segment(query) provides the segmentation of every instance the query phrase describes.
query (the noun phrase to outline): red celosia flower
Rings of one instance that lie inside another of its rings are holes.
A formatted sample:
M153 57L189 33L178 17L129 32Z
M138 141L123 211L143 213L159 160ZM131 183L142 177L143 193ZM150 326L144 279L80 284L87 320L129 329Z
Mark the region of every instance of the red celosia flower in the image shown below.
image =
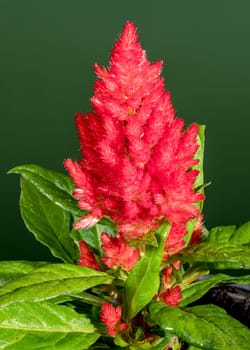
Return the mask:
M82 239L79 243L79 251L80 255L78 263L78 265L88 267L97 270L101 270L101 269L93 253L88 246Z
M181 287L178 285L172 288L171 288L164 292L159 295L159 299L163 302L170 306L178 306L179 302L180 301L182 297L181 292Z
M121 322L122 310L121 306L119 305L116 307L106 302L101 306L100 318L101 322L105 324L107 328L107 332L109 336L115 337L119 331L121 331L127 328L127 324L125 322Z
M123 237L111 237L106 233L102 233L101 237L102 245L102 249L106 256L102 257L102 261L110 268L115 268L120 267L125 270L130 271L134 265L138 260L140 256L139 251L134 247L129 247Z
M111 54L109 69L95 65L94 68L98 78L94 87L94 95L91 101L94 112L83 115L79 114L75 117L81 145L82 160L75 162L70 159L65 160L65 165L77 188L74 193L81 209L89 211L88 215L84 217L75 224L76 229L88 227L93 225L104 216L108 217L118 225L120 235L127 240L139 237L158 227L165 218L173 225L165 246L170 254L181 249L184 243L183 238L186 233L186 222L200 214L195 204L202 199L203 195L196 193L193 189L198 171L191 168L198 162L194 158L198 147L197 140L198 126L194 124L183 132L184 120L176 118L169 92L164 91L164 80L160 75L162 67L162 62L151 63L147 60L145 52L137 40L136 26L131 22L127 22L125 27Z

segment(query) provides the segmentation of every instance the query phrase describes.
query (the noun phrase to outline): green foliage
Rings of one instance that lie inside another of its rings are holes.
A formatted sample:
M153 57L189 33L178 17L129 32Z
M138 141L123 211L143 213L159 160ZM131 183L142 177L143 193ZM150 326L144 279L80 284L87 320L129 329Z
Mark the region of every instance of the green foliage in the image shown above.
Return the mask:
M100 254L101 252L101 241L100 237L103 232L107 232L109 235L114 236L114 232L111 227L103 224L98 223L91 228L92 229L81 230L75 231L74 229L70 234L70 236L77 242L81 240L83 240L98 253Z
M159 232L159 243L158 247L148 246L146 249L145 255L139 260L130 273L127 279L124 289L124 293L126 316L128 320L134 317L145 306L152 300L153 296L157 293L160 283L160 279L159 272L162 259L165 240L167 234L169 230L169 224L164 224L161 228Z
M66 350L71 349L78 350L88 349L90 345L94 343L99 336L89 319L84 316L79 314L70 308L65 306L59 305L44 301L45 302L21 302L13 303L4 307L0 307L0 349L31 350L39 350L43 349L50 350Z
M18 166L10 170L9 173L15 173L20 175L34 186L40 193L57 206L75 215L80 216L82 215L82 211L78 208L76 200L72 198L72 194L74 187L72 181L69 176L50 170L34 164Z
M204 163L204 159L205 139L205 125L199 125L199 131L197 139L199 147L196 153L195 158L199 160L198 164L193 167L195 169L199 170L199 173L196 179L195 183L195 187L199 189L199 192L204 193L204 168L203 170ZM204 201L202 201L198 204L199 208L202 212Z
M249 349L250 332L248 328L242 325L242 324L226 314L225 310L213 305L207 305L191 307L184 310L176 307L169 307L162 303L158 302L155 302L150 305L150 319L168 333L177 335L181 339L189 344L205 350L236 350L240 349L245 350Z
M0 286L1 286L9 282L17 279L24 276L29 273L36 269L45 265L49 263L45 262L41 262L21 261L0 261Z
M246 285L250 284L250 276L235 277L226 275L224 274L218 274L206 277L203 279L183 287L182 290L182 298L179 304L180 307L184 307L198 300L210 290L210 289L219 285L235 283L240 284L246 284Z
M228 226L219 226L211 229L207 240L208 242L217 243L222 243L239 244L250 244L250 221L240 225L237 229L236 225Z
M0 307L16 302L40 301L47 300L62 296L80 293L84 290L100 284L111 283L112 279L110 276L105 273L87 268L68 264L48 264L47 266L41 267L26 275L8 283L0 287Z
M196 263L204 264L209 267L215 269L250 269L250 246L236 245L224 243L216 243L204 242L196 245L185 248L173 257L171 261L179 260L193 264L198 264Z
M196 218L187 224L186 246L167 262L163 261L164 246L170 227L168 223L164 223L156 232L151 232L141 240L129 242L141 250L141 258L129 273L121 270L103 272L75 265L78 258L78 241L83 239L100 259L102 255L100 236L102 232L108 232L111 236L115 235L116 227L106 218L90 229L76 231L71 228L72 222L83 215L72 195L73 187L70 177L33 165L26 165L14 168L9 172L21 174L21 189L20 206L22 216L27 227L42 244L46 245L54 256L59 258L65 263L53 264L45 262L9 261L0 262L0 349L9 350L75 350L92 349L163 350L170 345L172 350L180 350L181 340L189 344L189 350L202 349L209 350L248 349L249 330L237 321L228 316L223 310L212 305L188 307L190 303L196 302L213 287L230 283L243 284L250 284L250 221L240 226L221 226L212 229L204 242L192 246L188 245L193 232ZM183 268L173 273L175 282L181 286L182 298L178 307L170 307L160 302L151 302L160 290L162 269L176 261L182 261ZM102 335L105 330L104 325L100 325L100 307L104 301L124 306L122 318L128 323L130 329L120 333L114 339ZM203 191L204 180L203 169L204 127L200 126L199 141L201 146L196 155L200 162L196 167L200 172L195 185L199 191ZM155 329L157 336L153 341L142 341L149 328L152 335ZM132 328L138 318L144 321L144 327L138 326L136 333ZM236 277L237 271L241 271L241 275ZM229 275L227 270L236 272ZM209 271L213 271L214 275L209 275ZM199 203L201 209L204 203Z
M20 208L22 217L29 231L33 233L36 239L48 247L53 255L61 259L65 262L71 263L77 261L77 252L75 244L69 235L70 229L71 213L79 213L76 202L71 196L72 186L71 180L68 177L56 172L51 171L35 165L27 165L14 168L9 172L21 174L21 187Z

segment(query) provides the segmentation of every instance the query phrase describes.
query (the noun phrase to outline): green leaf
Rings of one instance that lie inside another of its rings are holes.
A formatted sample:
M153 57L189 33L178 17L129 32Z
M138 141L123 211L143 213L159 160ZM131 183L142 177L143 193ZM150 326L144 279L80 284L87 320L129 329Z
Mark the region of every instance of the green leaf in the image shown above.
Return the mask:
M33 185L41 194L51 201L56 205L69 212L75 215L81 216L83 212L79 209L77 205L77 201L72 197L72 193L74 189L73 184L69 176L38 166L38 165L31 164L27 165L18 166L10 170L8 173L15 173L20 175Z
M213 243L217 242L220 243L224 242L232 244L249 244L250 242L250 221L240 225L237 229L236 225L228 226L219 226L211 229L208 236L207 241Z
M199 163L192 168L194 169L198 169L199 171L199 173L196 179L195 184L195 188L201 188L200 193L204 193L203 187L204 183L204 172L203 168L204 158L205 138L205 125L199 125L199 131L198 135L197 140L199 147L194 158L199 160ZM202 211L204 201L200 201L202 202L199 202L199 209Z
M21 189L20 208L22 217L29 231L32 232L37 240L48 247L54 256L60 258L65 262L75 262L78 258L76 245L69 234L70 230L70 213L58 206L41 193L32 183L24 178L21 178Z
M249 244L250 242L250 221L248 221L237 228L233 233L230 240L230 243L237 244Z
M209 232L208 238L208 242L214 243L218 242L219 243L225 243L223 242L229 243L233 232L235 231L236 227L236 225L231 225L233 226L219 226L211 229Z
M169 349L166 347L170 344L171 340L171 337L167 336L163 338L159 338L152 344L150 349L158 350L162 350Z
M20 204L21 214L26 226L34 235L36 239L49 248L52 254L66 262L75 262L77 258L77 249L73 241L69 235L71 214L74 213L80 215L83 213L77 206L77 202L72 196L73 185L69 177L59 173L41 167L36 165L24 165L12 169L8 173L16 173L21 175L21 191Z
M171 258L171 261L180 260L184 262L188 262L192 264L197 263L201 263L208 264L211 268L224 269L250 269L250 247L248 246L234 245L222 243L211 243L205 242L189 247L185 248L180 252Z
M7 305L19 301L39 301L53 299L57 297L79 293L87 289L100 284L106 284L111 283L112 279L110 276L105 273L84 267L67 264L49 264L36 270L27 275L16 280L8 283L1 287L0 288L0 306Z
M186 225L187 233L184 237L185 245L186 246L187 246L191 238L194 231L194 229L197 218L191 220L190 219Z
M77 313L69 307L57 305L47 302L38 303L27 302L23 303L14 303L4 307L0 307L0 349L17 350L39 350L43 349L50 350L66 350L71 349L78 350L86 349L97 340L99 334L95 333L95 330L89 319L84 316Z
M250 276L246 276L238 277L228 276L224 274L218 274L213 276L209 276L199 281L186 286L182 287L182 298L179 304L180 307L184 307L195 301L199 299L209 291L210 289L219 285L233 283L242 284L246 284L246 285L250 284Z
M107 232L109 235L114 236L114 232L110 226L105 225L98 223L91 228L92 229L81 230L75 231L74 229L70 234L70 236L77 242L81 241L79 240L84 240L88 245L92 247L95 251L96 252L100 254L101 252L101 245L102 245L100 237L103 232Z
M158 302L154 302L150 307L150 318L163 329L172 334L174 334L187 343L199 348L207 350L239 350L237 349L245 350L249 349L249 345L250 333L249 329L236 320L226 314L225 310L213 305L206 305L187 308L184 311L176 307L169 307L162 303Z
M41 262L21 261L0 261L0 287L8 282L15 280L33 271L38 268L48 264L47 262Z
M24 165L13 168L9 173L21 174L21 195L20 202L21 214L28 230L32 232L37 240L48 247L53 255L69 263L75 262L78 258L78 251L74 242L81 240L81 235L86 236L90 241L92 238L92 244L97 244L95 234L99 227L86 231L83 233L76 231L70 232L71 214L74 219L78 219L86 213L78 208L77 201L71 196L74 188L73 184L69 176L34 165ZM114 227L114 224L104 217L98 225L103 227L108 232L113 230L107 226Z
M132 246L141 247L143 245L150 245L156 247L158 247L158 242L154 231L151 231L147 233L142 237L139 237L130 241L130 245Z
M161 231L159 237L159 247L147 246L145 254L137 263L129 274L125 284L124 293L126 316L127 319L131 319L144 307L151 301L153 297L157 292L159 287L160 281L160 266L162 259L163 252L166 236L169 230L169 224L165 224L161 227Z

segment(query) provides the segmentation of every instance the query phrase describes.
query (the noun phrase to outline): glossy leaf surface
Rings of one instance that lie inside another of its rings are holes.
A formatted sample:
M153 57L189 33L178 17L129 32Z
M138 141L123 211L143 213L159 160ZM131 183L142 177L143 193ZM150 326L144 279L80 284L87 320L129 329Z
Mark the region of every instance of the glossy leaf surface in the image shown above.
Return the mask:
M45 349L50 350L54 349L58 350L71 349L78 350L87 349L99 337L90 321L83 315L77 313L69 307L57 305L47 302L37 303L25 302L23 303L14 303L4 307L0 307L0 349L17 350Z
M202 263L206 264L211 267L221 269L250 269L250 247L242 245L235 245L223 243L207 243L201 243L184 249L179 253L172 258L172 260L180 260L184 262L195 263Z
M4 285L0 288L0 306L7 305L19 301L19 302L28 301L39 301L53 299L57 297L79 293L87 289L100 284L111 283L112 279L110 276L102 272L94 270L84 267L67 264L50 264L36 270L25 276Z
M226 314L225 310L213 305L205 305L186 308L185 311L175 307L169 307L162 303L158 302L154 302L150 307L151 319L163 329L172 334L174 334L187 343L202 349L209 350L236 350L240 349L245 350L249 349L249 345L250 333L249 329L236 320Z
M153 297L157 292L159 287L160 281L160 266L162 258L165 239L169 229L169 225L164 225L161 233L159 237L159 247L147 246L145 254L138 262L134 267L130 273L127 279L124 290L125 303L126 307L127 313L126 317L129 319L133 318L139 311L151 301Z
M237 229L236 225L226 226L219 226L211 229L209 233L209 235L207 239L208 242L216 242L220 243L223 242L233 244L249 244L250 242L250 221L240 225Z
M33 271L38 268L39 268L49 263L45 262L41 262L23 261L0 261L0 286L1 286L9 282L17 279Z
M24 165L13 169L9 172L21 174L21 187L20 208L22 217L28 230L33 233L36 239L48 247L53 255L61 259L65 262L74 262L78 259L77 248L69 234L71 229L70 225L71 215L74 212L80 215L80 211L77 206L76 202L71 195L72 189L72 184L70 179L65 175L34 165Z

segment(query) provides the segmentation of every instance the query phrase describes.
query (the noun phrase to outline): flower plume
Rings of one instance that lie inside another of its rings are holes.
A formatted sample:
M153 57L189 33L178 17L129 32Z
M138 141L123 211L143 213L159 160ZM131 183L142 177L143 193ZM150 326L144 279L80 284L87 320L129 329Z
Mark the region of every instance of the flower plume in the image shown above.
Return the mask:
M90 212L75 224L75 229L90 227L104 216L108 217L117 224L119 235L128 241L140 237L157 228L166 219L173 225L168 238L170 250L183 245L183 237L186 232L186 223L200 214L195 204L204 197L193 190L198 171L191 168L198 162L194 159L198 147L197 140L198 126L194 123L185 131L183 118L176 118L169 91L165 91L164 80L161 76L162 62L151 63L147 59L146 54L139 43L136 28L133 22L127 22L111 53L109 68L94 64L97 79L94 85L94 95L91 99L93 112L85 114L77 114L76 121L81 147L82 159L77 162L67 159L64 164L76 186L74 196L78 199L79 207Z
M113 268L121 267L125 270L130 271L133 267L140 257L139 251L134 247L129 247L123 237L110 237L107 233L103 232L101 236L102 246L102 250L106 255L101 259L108 267Z
M109 336L115 337L119 331L125 330L127 328L127 324L125 322L121 322L122 310L121 306L119 305L115 307L111 304L104 302L101 307L100 318L101 322L105 324L107 328L107 332Z

